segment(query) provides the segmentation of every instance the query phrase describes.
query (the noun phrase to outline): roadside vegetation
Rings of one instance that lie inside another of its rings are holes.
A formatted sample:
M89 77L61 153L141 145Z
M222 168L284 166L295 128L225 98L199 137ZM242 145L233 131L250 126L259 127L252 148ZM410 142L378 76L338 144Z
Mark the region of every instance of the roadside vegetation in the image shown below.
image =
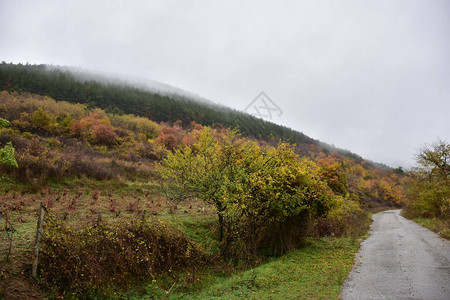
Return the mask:
M325 237L321 238L305 238L298 248L282 256L269 258L256 267L245 270L237 271L227 275L213 274L206 274L201 278L202 284L196 288L187 291L180 288L180 285L176 285L169 291L153 286L159 282L155 282L146 288L159 298L176 299L301 299L339 299L340 289L353 265L355 255L359 247L361 240L347 237L337 238ZM134 296L134 300L148 299L144 296Z
M439 140L431 144L424 145L418 152L416 156L417 165L411 172L408 194L410 200L406 206L405 216L409 217L428 228L437 232L445 238L450 239L450 144L441 140Z
M406 177L394 170L381 170L362 160L327 151L316 145L306 143L292 144L273 138L261 139L251 138L234 129L219 124L208 126L195 122L159 122L137 115L109 112L91 105L54 100L49 96L7 91L0 91L0 118L4 119L0 133L0 148L8 150L9 162L0 165L0 209L2 213L0 237L0 294L9 299L26 299L25 295L69 298L178 297L269 297L270 293L287 298L290 287L305 297L335 298L353 262L359 239L369 226L369 211L402 206L407 202L402 185ZM37 278L30 277L38 210L41 201L47 209Z

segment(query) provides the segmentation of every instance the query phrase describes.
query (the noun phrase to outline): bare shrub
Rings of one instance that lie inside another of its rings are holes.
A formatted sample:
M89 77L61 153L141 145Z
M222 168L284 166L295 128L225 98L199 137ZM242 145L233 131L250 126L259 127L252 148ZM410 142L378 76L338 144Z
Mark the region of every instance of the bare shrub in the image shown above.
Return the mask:
M102 163L98 161L95 157L79 154L71 158L71 162L70 173L71 175L80 177L80 176L84 175L87 177L92 178L98 180L107 180L112 179L117 177L111 168L109 168Z
M17 157L19 167L14 172L15 178L21 182L26 183L41 184L50 178L60 179L65 175L70 165L70 162L64 158L61 154L48 148L41 142L37 138L33 138L29 144L25 148L18 152Z
M78 230L64 225L52 217L47 223L44 235L39 275L44 285L61 295L81 296L90 293L101 293L113 286L125 287L133 281L142 280L163 274L169 274L187 268L195 268L206 261L206 256L200 248L186 237L183 233L161 221L145 222L134 219L130 219L113 225L100 221L96 222Z

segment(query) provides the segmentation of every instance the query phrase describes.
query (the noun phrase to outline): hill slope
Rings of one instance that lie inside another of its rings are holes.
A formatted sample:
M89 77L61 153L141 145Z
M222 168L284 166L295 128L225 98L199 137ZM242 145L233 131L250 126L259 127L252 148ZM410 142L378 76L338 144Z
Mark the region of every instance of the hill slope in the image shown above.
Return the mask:
M362 161L362 157L347 150L337 148L316 140L290 128L266 121L236 110L221 106L186 91L157 82L136 80L132 82L126 79L109 77L73 68L43 65L16 64L1 62L0 67L0 90L26 92L49 96L58 101L63 101L86 104L90 107L99 107L108 112L121 114L125 113L145 117L157 122L171 123L181 120L183 126L189 125L192 121L207 126L219 126L237 128L245 136L268 140L280 140L297 144L306 148L311 147L329 152L336 152L344 156ZM389 169L386 165L376 164L377 167Z
M319 215L309 222L307 233L313 236L351 234L363 229L367 214L360 209L399 205L405 200L400 184L401 178L395 173L380 170L361 160L346 158L338 154L321 151L319 145L304 143L296 147L274 147L264 140L254 141L244 138L230 139L225 136L228 131L218 126L215 130L194 122L182 128L179 121L172 124L154 122L146 118L132 115L108 113L91 105L56 101L45 95L0 91L0 117L11 121L8 126L0 130L0 148L10 141L15 146L18 168L0 165L0 210L9 222L13 222L20 234L11 251L13 259L6 274L20 274L23 270L19 261L29 261L32 238L36 224L35 220L36 206L40 201L66 225L75 224L74 231L85 225L88 234L102 220L116 224L136 219L143 220L150 213L150 218L174 220L188 237L205 246L209 253L217 253L217 234L220 224L215 207L197 198L185 199L179 206L166 196L179 195L176 189L167 191L166 187L171 188L170 182L157 171L161 163L173 153L197 153L193 151L172 151L176 148L205 150L209 153L231 153L232 164L221 156L212 160L227 168L218 174L231 174L233 180L215 180L206 182L232 182L230 191L234 192L235 179L241 178L241 184L254 184L256 188L243 188L242 191L256 192L255 196L235 197L250 200L246 205L232 206L246 211L250 205L265 203L279 203L280 195L286 195L281 200L304 199L290 195L311 195L310 199L327 199L326 206L313 205L322 211L329 206L335 208L325 216ZM63 283L67 275L59 262L77 261L80 251L70 255L61 251L56 257L60 261L54 264L61 273L57 275L54 270L43 270L41 278L47 278L51 288L59 287L62 294L68 285ZM213 148L199 139L209 132L214 141L231 141L231 144ZM8 235L1 234L0 258L8 255ZM103 265L100 274L116 274L117 266L125 265L119 260L113 260L113 271L105 271ZM287 187L298 185L298 193L288 193L282 188L279 193L274 193L280 185ZM61 240L79 245L70 230ZM246 228L261 228L240 222L241 236L246 237ZM0 294L9 292L10 281L0 285ZM101 250L99 255L85 254L98 260L93 265L105 260ZM120 226L105 225L108 232L114 229L123 232ZM91 240L93 245L108 245L95 239ZM299 158L294 150L313 159ZM116 253L112 257L130 257L126 254ZM208 177L202 172L195 171L201 178ZM87 269L78 269L81 278ZM89 245L83 251L97 250ZM73 249L63 245L54 249ZM285 186L283 178L293 183ZM199 170L209 170L199 164ZM295 172L289 171L292 166L297 168ZM270 211L252 209L251 212ZM66 234L58 230L56 226L56 234ZM97 237L105 237L103 230ZM138 249L132 243L129 249ZM238 174L251 174L244 178ZM264 250L262 244L256 251ZM0 264L2 272L7 268ZM266 153L273 156L267 160ZM50 262L42 266L53 266ZM73 291L82 293L86 289ZM264 199L278 199L268 202ZM124 249L114 246L110 249ZM86 278L94 278L94 273ZM180 183L177 187L187 186ZM261 163L253 167L254 162ZM271 218L259 218L263 221ZM97 287L88 285L92 289Z
M220 124L226 127L238 127L244 135L268 139L274 137L300 144L316 144L316 141L299 132L252 116L235 110L197 101L184 95L145 90L142 86L138 87L125 83L100 83L107 82L103 77L100 81L95 75L87 73L83 77L79 71L76 75L67 68L51 67L44 65L35 65L7 64L3 62L0 66L0 86L2 90L33 93L43 95L48 95L58 101L62 100L74 103L82 103L102 108L109 112L132 114L149 118L157 122L165 122L172 123L180 120L186 125L193 121L208 126Z

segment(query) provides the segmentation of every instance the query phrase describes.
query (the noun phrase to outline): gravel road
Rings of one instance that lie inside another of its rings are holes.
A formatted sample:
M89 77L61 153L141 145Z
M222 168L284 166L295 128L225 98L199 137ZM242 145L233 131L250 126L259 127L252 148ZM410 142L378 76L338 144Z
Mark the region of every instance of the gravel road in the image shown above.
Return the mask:
M450 300L450 241L445 240L438 235L409 220L400 216L400 210L391 210L374 214L370 237L361 243L361 248L356 257L356 263L343 287L340 295L343 300L354 299L437 299Z

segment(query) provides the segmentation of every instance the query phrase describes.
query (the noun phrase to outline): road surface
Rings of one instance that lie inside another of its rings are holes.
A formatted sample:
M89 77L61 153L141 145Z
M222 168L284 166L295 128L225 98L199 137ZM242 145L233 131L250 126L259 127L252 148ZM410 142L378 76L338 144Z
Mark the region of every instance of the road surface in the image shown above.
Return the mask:
M450 300L450 241L445 240L429 230L415 223L400 216L400 210L391 210L374 214L370 237L363 242L356 258L356 263L343 287L340 295L343 300L358 299L437 299Z

